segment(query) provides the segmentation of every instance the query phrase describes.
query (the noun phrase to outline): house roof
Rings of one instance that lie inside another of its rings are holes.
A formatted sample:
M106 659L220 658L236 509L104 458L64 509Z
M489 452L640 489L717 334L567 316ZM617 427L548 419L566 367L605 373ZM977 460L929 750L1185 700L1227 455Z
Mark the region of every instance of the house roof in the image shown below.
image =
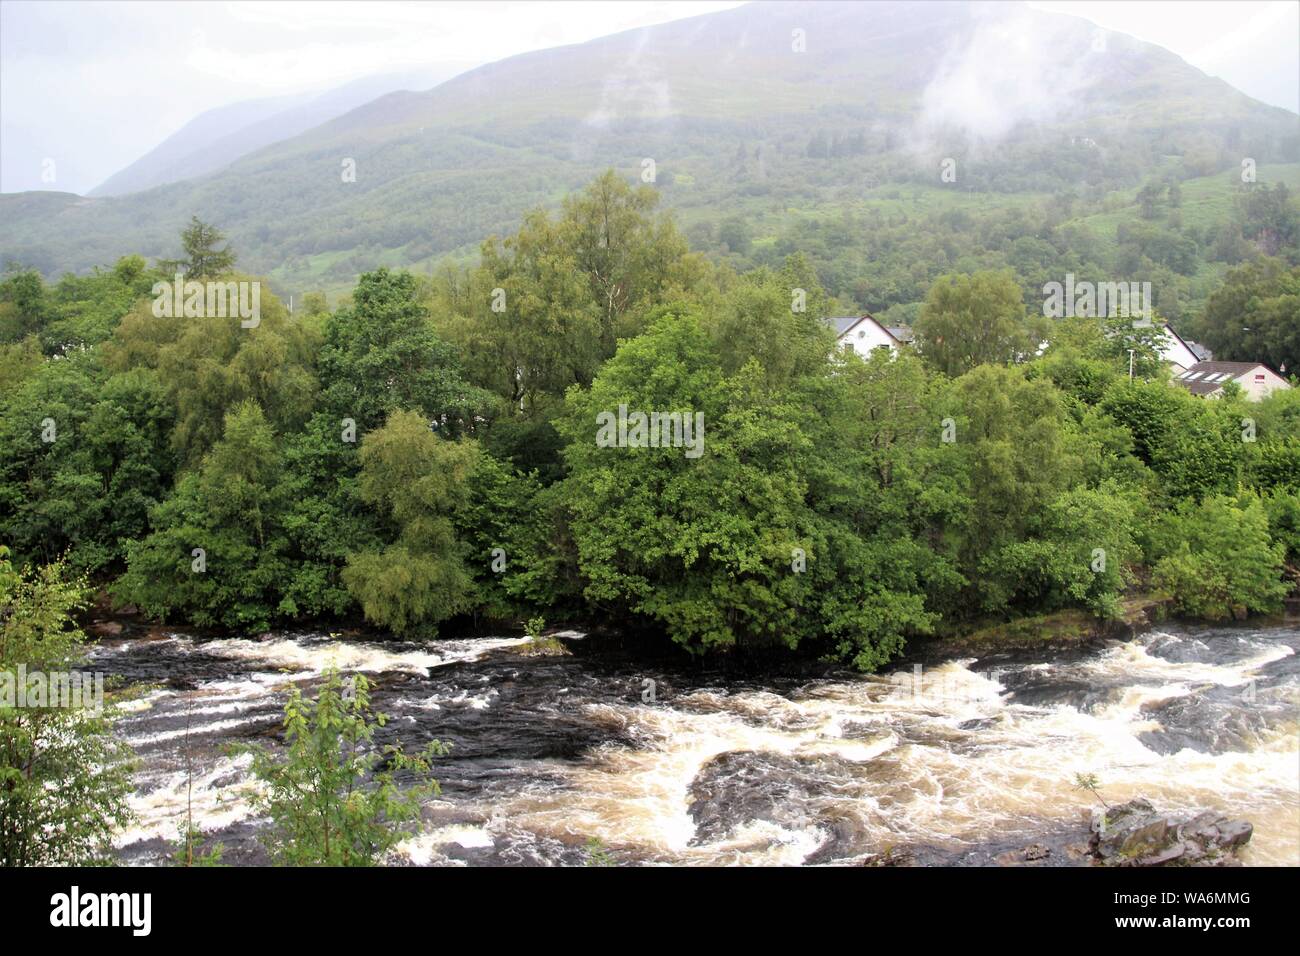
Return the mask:
M1206 395L1218 390L1225 383L1251 373L1258 369L1270 370L1261 363L1218 361L1203 361L1195 364L1174 378L1175 382L1197 395Z
M886 327L867 312L860 316L838 317L826 318L826 322L834 327L838 338L842 338L850 331L862 322L870 322L882 331L890 338L899 343L910 341L911 329L905 326ZM908 339L902 339L895 330L907 329Z
M1199 362L1209 361L1213 359L1213 353L1209 348L1199 343L1189 340L1185 340L1187 346Z
M906 325L886 326L886 330L896 339L901 342L910 342L914 340L914 331L910 326Z
M1235 377L1252 371L1257 368L1268 368L1263 363L1255 362L1208 361L1202 361L1191 367L1188 371L1196 371L1218 373L1230 373Z

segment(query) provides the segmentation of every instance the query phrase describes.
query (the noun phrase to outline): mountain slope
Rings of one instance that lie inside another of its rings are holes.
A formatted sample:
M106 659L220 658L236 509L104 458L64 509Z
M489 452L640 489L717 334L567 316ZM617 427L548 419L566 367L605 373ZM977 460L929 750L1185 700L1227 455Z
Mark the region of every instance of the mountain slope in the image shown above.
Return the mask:
M203 112L153 149L86 193L91 197L120 195L210 172L238 158L242 154L216 150L215 145L249 127L311 100L311 93L238 102ZM263 141L258 147L268 145Z
M118 198L0 196L6 228L0 259L20 259L49 273L111 261L120 253L172 254L180 228L192 212L226 229L246 268L268 273L286 290L342 286L374 264L428 264L439 256L471 250L485 235L510 231L529 207L552 203L610 165L635 176L651 158L665 202L691 217L723 216L741 204L771 218L858 200L883 183L938 184L941 160L955 158L959 188L977 195L1130 188L1175 159L1174 174L1188 177L1236 167L1244 155L1265 163L1300 159L1296 114L1257 103L1158 47L1095 28L1080 19L1019 7L953 3L761 4L632 31L578 45L525 54L472 70L424 93L392 93L296 136L252 153L211 176ZM341 173L355 163L355 182Z
M440 68L366 77L323 92L245 101L209 110L196 117L164 142L87 193L91 197L118 196L200 176L219 170L245 155L301 133L393 91L427 89L463 70L463 65L445 65Z

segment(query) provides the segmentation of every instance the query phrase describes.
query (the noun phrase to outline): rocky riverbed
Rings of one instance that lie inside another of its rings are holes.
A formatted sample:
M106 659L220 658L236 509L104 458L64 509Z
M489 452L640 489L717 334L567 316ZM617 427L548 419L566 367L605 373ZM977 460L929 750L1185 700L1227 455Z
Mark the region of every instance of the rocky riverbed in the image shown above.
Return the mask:
M598 855L620 864L1089 865L1224 856L1248 865L1300 863L1300 797L1297 793L1300 631L1296 626L1162 627L1131 638L913 662L870 677L818 666L765 678L672 658L652 659L603 638L552 634L567 653L533 657L517 637L407 643L346 640L314 633L281 633L257 641L130 626L96 644L93 667L150 688L130 704L118 730L141 756L132 803L139 820L117 837L124 862L161 863L188 807L233 864L263 862L246 758L230 755L225 744L255 739L276 743L284 697L294 685L310 692L327 666L369 675L375 683L374 703L391 717L377 743L399 739L413 751L436 736L453 747L435 766L442 788L392 862L443 865L581 864ZM1093 847L1088 823L1100 800L1123 812ZM1076 787L1080 774L1096 776L1096 794ZM1249 842L1235 821L1250 821Z

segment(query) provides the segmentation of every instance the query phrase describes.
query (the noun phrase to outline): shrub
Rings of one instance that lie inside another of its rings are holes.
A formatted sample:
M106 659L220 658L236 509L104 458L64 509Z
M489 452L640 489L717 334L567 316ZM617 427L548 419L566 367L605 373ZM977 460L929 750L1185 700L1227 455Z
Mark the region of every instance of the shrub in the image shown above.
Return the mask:
M1281 579L1285 546L1270 539L1268 515L1260 499L1251 493L1235 497L1220 495L1207 498L1199 505L1186 503L1160 521L1152 540L1158 557L1154 565L1153 581L1158 588L1172 595L1179 613L1211 620L1222 620L1242 611L1267 611L1276 609L1289 588Z
M384 715L371 713L368 681L360 674L343 682L336 670L328 670L316 701L306 701L296 688L286 704L284 722L287 752L281 757L264 748L252 747L254 775L265 785L265 792L254 802L272 820L263 840L275 860L286 865L368 866L373 865L404 836L399 825L418 816L422 797L440 792L433 778L406 791L399 789L393 774L406 771L427 779L432 757L445 754L449 748L435 739L421 756L406 755L398 745L376 750L372 747L374 731L387 721Z
M18 706L17 694L0 696L0 866L70 866L105 863L113 833L132 818L126 801L130 786L129 750L111 736L111 709L99 712L82 701L82 706ZM85 605L84 582L69 578L64 564L57 563L33 572L15 572L8 560L8 549L0 545L0 680L15 690L20 664L26 668L25 681L38 672L48 677L73 670L85 662L82 647L86 636L72 624L72 613Z

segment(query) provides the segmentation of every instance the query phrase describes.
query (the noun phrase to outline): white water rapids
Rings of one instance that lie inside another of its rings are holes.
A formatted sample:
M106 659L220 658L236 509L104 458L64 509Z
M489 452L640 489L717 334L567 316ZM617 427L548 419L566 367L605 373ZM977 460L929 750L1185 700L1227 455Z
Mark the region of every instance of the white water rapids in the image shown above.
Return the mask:
M450 640L418 644L349 643L310 635L284 635L270 641L197 640L182 634L103 642L96 651L94 667L159 686L131 704L118 730L142 757L132 804L139 821L117 838L124 860L159 862L191 804L196 823L229 847L228 862L257 862L256 820L249 818L247 758L224 754L225 742L275 738L286 689L295 684L310 689L326 666L368 673L376 682L375 704L392 718L385 733L417 750L433 736L453 743L453 752L435 767L444 793L427 806L421 830L402 843L397 862L425 864L579 863L592 837L621 862L700 864L852 863L893 848L921 848L923 862L989 863L988 853L1073 829L1097 798L1074 787L1076 773L1095 774L1108 804L1144 795L1164 811L1214 810L1253 822L1256 834L1241 857L1247 864L1300 864L1300 631L1293 627L1169 628L1126 642L1044 660L961 661L864 677L723 683L716 673L660 672L622 659L521 657L513 639ZM641 700L647 675L663 686L653 703Z

